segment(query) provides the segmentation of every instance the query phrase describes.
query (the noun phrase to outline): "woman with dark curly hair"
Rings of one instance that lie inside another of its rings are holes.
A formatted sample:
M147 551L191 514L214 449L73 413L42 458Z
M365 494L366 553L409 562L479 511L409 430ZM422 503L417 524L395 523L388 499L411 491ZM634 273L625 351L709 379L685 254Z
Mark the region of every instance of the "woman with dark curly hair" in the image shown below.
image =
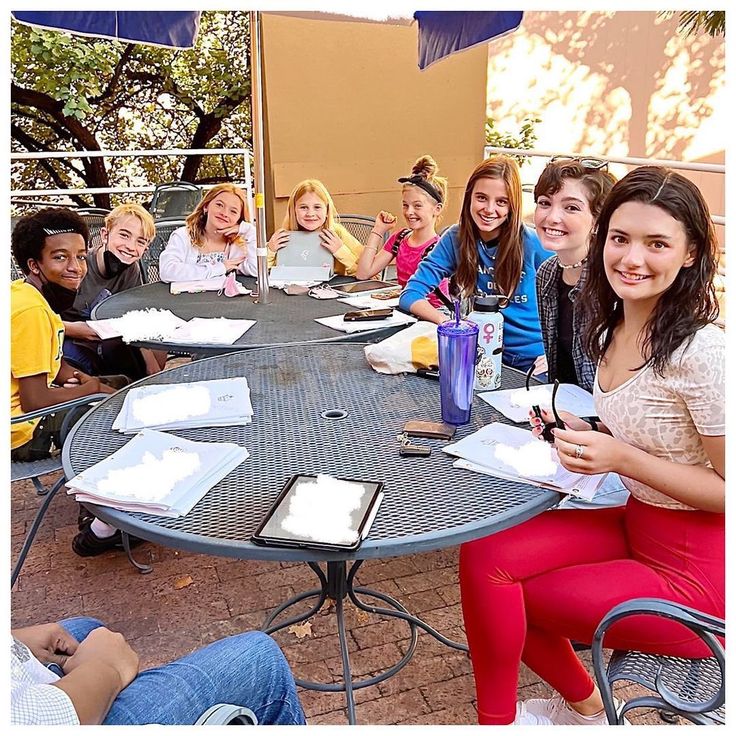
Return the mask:
M575 654L570 640L590 643L597 624L612 606L637 597L656 597L680 603L719 617L725 617L724 574L725 443L724 334L713 322L719 313L713 283L716 270L717 243L707 207L697 186L681 175L660 167L642 167L631 172L613 187L603 206L589 256L589 276L580 299L587 309L586 351L597 363L593 397L601 421L596 429L571 414L561 413L567 427L554 430L557 455L565 469L583 474L618 472L631 495L625 507L545 513L517 527L461 546L460 577L463 611L473 665L480 723L597 724L606 722L599 690ZM690 657L708 656L704 644L696 635L675 622L636 617L614 624L606 641L611 647ZM522 661L559 692L556 697L516 703L519 667ZM540 434L540 420L533 417L534 433Z

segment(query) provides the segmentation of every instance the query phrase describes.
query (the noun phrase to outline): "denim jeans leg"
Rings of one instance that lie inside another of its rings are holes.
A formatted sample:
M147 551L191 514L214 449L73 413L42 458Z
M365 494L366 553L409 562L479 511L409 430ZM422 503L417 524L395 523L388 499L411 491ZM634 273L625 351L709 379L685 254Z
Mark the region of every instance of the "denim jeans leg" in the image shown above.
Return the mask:
M104 623L96 619L89 617L74 617L59 621L59 624L69 632L79 642L83 641L92 630L104 626Z
M250 708L255 714L260 724L275 724L284 725L305 723L303 711L299 701L293 676L280 648L270 637L260 632L253 631L219 640L174 662L141 672L132 683L117 696L104 722L108 725L162 724L181 725L193 724L205 710L218 703L227 703Z

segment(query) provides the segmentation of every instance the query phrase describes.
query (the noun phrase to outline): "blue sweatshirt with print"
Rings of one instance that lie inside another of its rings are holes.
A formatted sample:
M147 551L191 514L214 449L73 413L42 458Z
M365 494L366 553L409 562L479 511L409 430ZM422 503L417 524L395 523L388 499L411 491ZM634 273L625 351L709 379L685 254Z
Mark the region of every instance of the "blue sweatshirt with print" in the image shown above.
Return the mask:
M542 247L536 233L530 228L523 226L523 262L520 282L512 295L508 306L502 310L504 325L503 361L507 364L525 370L544 350L538 313L535 280L537 267L552 254ZM411 305L427 296L442 280L455 272L459 254L458 225L453 225L446 231L430 254L422 261L402 292L399 307L409 313ZM475 292L479 295L497 294L494 275L494 265L497 246L488 246L478 240L479 268Z

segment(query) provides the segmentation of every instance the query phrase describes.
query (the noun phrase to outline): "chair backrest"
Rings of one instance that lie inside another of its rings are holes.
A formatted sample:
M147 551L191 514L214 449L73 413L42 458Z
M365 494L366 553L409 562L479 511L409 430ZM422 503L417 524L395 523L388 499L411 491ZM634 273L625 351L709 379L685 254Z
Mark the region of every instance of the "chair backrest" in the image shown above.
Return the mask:
M105 218L111 211L103 208L91 208L80 208L75 211L86 223L89 229L90 236L89 245L90 250L102 244L102 240L100 232L105 223Z
M156 233L149 246L140 261L141 270L144 283L151 283L160 281L159 268L159 258L161 253L166 246L171 235L175 230L185 225L185 219L181 218L166 218L155 221Z
M350 234L358 240L361 244L365 245L372 229L375 223L375 218L370 216L351 214L347 214L338 216L338 222L346 228Z
M157 186L153 194L149 210L155 219L160 219L176 217L185 217L193 211L202 197L202 188L190 182L182 181L176 181Z

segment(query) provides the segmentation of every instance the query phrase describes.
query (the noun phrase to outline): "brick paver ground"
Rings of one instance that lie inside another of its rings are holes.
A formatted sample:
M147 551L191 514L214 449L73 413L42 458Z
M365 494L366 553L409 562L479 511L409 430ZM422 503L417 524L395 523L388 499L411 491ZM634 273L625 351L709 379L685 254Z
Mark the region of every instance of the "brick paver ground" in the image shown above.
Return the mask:
M300 591L314 587L315 577L305 564L244 561L183 552L146 543L134 550L139 561L153 563L153 573L144 576L134 570L123 553L111 552L95 558L79 558L71 551L70 542L76 531L77 505L71 497L61 494L54 500L10 598L12 626L24 626L75 615L101 617L111 628L121 631L139 654L142 668L158 665L226 635L260 627L269 609ZM413 660L395 678L355 692L359 724L476 724L472 670L467 655L450 649L421 632ZM358 578L360 583L396 597L410 610L453 639L464 641L457 575L457 547L448 550L364 563ZM341 672L336 622L331 610L323 610L312 619L311 626L275 634L297 677L325 682L338 681ZM397 622L374 617L348 605L346 614L353 672L357 676L369 676L397 662L409 644L408 628ZM11 485L12 560L14 560L40 500L29 482ZM346 724L343 694L301 690L301 698L310 724ZM550 694L549 688L527 669L522 670L520 698ZM656 713L645 711L632 720L636 723L661 723Z

